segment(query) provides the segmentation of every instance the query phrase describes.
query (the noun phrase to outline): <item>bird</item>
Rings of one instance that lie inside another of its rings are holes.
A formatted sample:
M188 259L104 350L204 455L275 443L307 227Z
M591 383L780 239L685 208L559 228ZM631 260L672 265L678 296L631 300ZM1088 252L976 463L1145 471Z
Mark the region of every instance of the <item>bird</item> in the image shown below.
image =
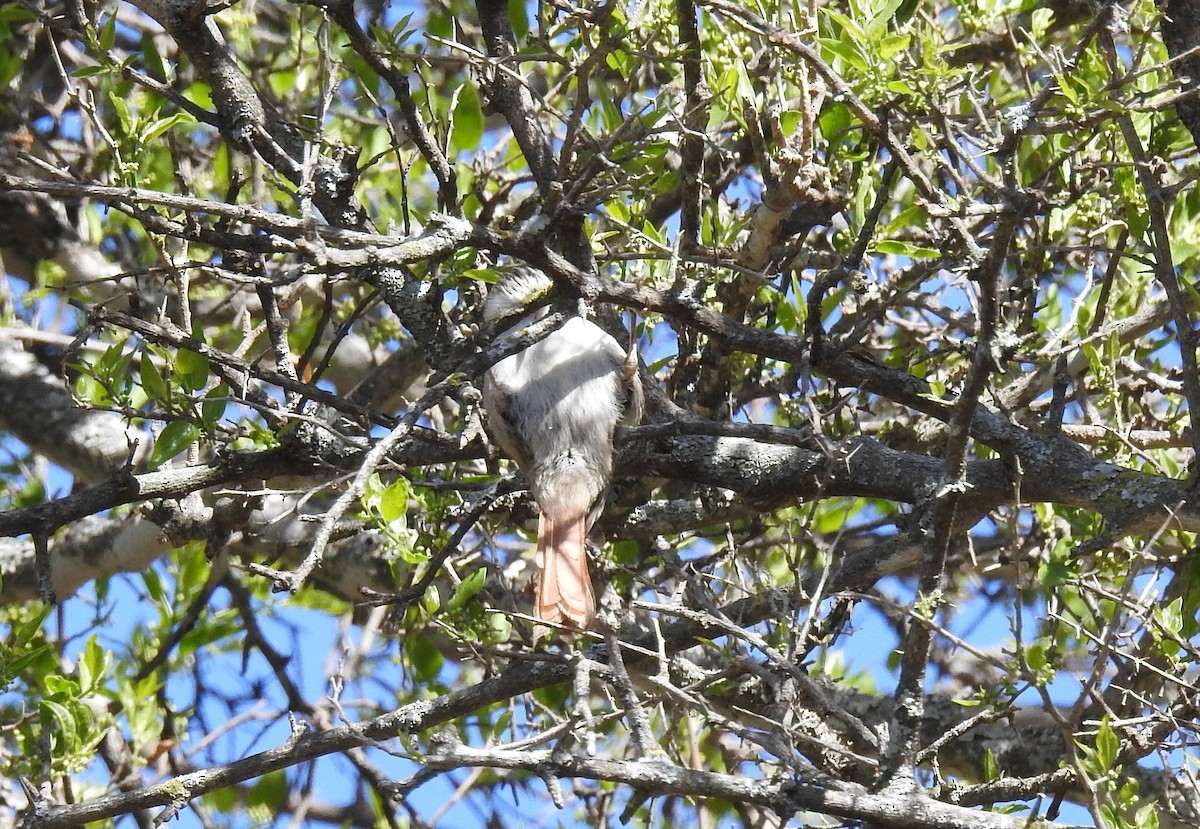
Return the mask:
M490 432L501 450L515 462L526 478L540 513L537 540L538 580L536 614L541 621L578 630L588 630L595 618L595 600L586 557L586 537L601 514L612 473L616 427L640 421L644 404L636 348L624 349L607 331L581 316L574 316L543 339L493 365L484 376L482 394ZM553 282L543 271L518 265L491 288L482 308L485 323L507 319L553 289ZM509 336L548 312L545 307L521 316L500 335Z

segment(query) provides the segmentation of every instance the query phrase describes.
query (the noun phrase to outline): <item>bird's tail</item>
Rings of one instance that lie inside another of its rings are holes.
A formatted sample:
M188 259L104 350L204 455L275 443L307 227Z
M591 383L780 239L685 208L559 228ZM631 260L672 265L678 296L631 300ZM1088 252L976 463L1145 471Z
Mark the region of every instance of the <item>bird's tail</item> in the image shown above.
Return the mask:
M538 537L538 555L540 567L537 608L538 617L545 622L565 625L581 630L587 629L595 617L595 601L589 573L585 547L587 512L571 510L565 515L552 515L543 509L540 519Z

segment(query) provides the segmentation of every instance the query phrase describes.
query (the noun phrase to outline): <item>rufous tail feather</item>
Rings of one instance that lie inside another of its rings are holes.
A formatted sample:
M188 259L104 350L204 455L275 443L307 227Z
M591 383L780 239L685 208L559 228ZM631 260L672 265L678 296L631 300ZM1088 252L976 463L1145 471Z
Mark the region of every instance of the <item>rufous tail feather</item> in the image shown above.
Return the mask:
M595 616L595 601L588 569L585 547L586 529L585 525L586 511L574 517L559 520L549 516L543 511L539 523L538 552L541 568L538 590L537 614L545 622L567 625L583 631L590 626Z

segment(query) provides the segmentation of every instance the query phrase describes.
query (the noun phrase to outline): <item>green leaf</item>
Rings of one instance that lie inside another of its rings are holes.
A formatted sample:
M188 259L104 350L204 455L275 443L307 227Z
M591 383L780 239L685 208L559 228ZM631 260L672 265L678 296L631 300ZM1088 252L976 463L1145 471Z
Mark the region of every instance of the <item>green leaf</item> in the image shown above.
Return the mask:
M131 111L128 102L114 91L110 91L108 97L115 110L124 135L129 135L132 131L134 119Z
M1096 738L1096 757L1099 770L1106 772L1114 770L1120 747L1120 740L1106 717L1101 723Z
M11 635L14 648L26 647L35 637L40 635L42 626L52 609L50 606L45 606L29 619L23 622L14 629Z
M478 92L472 83L466 82L457 92L453 102L452 121L453 127L452 146L461 151L474 150L480 145L484 129L484 118Z
M859 45L865 44L867 40L866 33L856 22L846 15L827 7L823 7L821 11L835 26L833 30L835 34L839 35L841 40Z
M513 717L513 711L509 708L503 708L496 712L496 717L489 725L488 730L492 738L497 742L506 742L506 734L512 723Z
M393 37L398 38L397 45L401 45L411 32L408 28L414 14L413 12L409 12L401 17L391 29L391 33Z
M1047 653L1045 647L1041 645L1034 645L1027 647L1025 652L1026 660L1030 668L1035 672L1040 672L1048 663Z
M96 374L100 379L112 384L116 379L124 348L124 341L109 346L104 353L95 364Z
M852 113L846 105L839 103L834 103L827 106L819 117L819 124L822 135L829 140L840 138L842 133L850 127L853 121Z
M159 739L163 730L156 701L156 695L161 683L153 674L136 682L125 676L117 676L118 697L121 702L124 716L129 726L132 744L135 749L148 745Z
M904 0L880 0L873 12L865 30L868 39L876 39L885 30Z
M143 35L140 44L140 48L145 68L148 75L161 82L168 82L170 76L167 65L157 47L153 35L148 33Z
M445 610L451 613L456 612L464 607L482 588L485 582L487 573L486 568L480 567L465 578L456 587L452 595L446 604Z
M168 117L154 121L141 136L142 141L148 143L154 140L173 127L179 124L196 124L195 119L186 113L177 113Z
M904 256L914 259L923 259L936 258L942 255L940 251L933 249L898 240L885 239L877 242L874 247L875 252L883 254L890 254Z
M46 644L41 644L31 649L20 656L4 663L2 673L3 682L0 686L0 691L6 690L25 670L49 651L50 647Z
M1163 629L1174 635L1179 635L1183 628L1182 597L1177 597L1167 605L1154 608L1154 618Z
M995 755L991 748L985 749L984 762L984 780L989 781L997 779L1001 775L1001 771Z
M620 49L614 49L605 54L605 61L608 67L616 73L623 75L627 73L632 69L634 58L625 51Z
M501 274L497 271L493 269L483 268L466 269L462 272L462 276L468 279L489 284L494 284L499 281Z
M33 21L37 19L36 15L30 10L15 3L11 3L0 6L0 24L7 23L17 23Z
M79 743L79 738L76 721L69 708L65 703L53 698L45 697L39 702L39 709L43 726L54 730L54 736L58 738L55 742L59 752L67 753L75 750Z
M407 639L405 650L415 678L418 682L427 683L433 682L437 677L446 659L439 649L435 647L427 636L418 635Z
M93 633L89 638L78 663L80 689L82 693L91 693L102 682L108 668L110 654L99 644L96 634Z
M615 199L605 203L605 212L616 221L625 224L629 223L631 216L628 206L621 199Z
M159 435L146 462L147 469L151 471L158 468L168 461L185 451L198 437L200 433L198 428L192 423L185 421L174 421L166 426Z
M391 525L395 522L400 522L402 528L407 526L407 510L412 488L404 477L399 477L381 493L379 501L379 509L384 521Z
M162 604L165 599L165 591L163 587L161 579L156 570L152 569L147 569L142 574L143 582L147 588L147 592L150 597L155 603Z
M797 333L797 321L795 309L788 297L783 297L776 304L776 318L780 327L786 332L791 333Z
M221 383L207 393L201 406L201 419L206 429L212 430L224 415L228 404L228 399L230 392L228 385Z
M852 67L864 73L868 71L868 64L866 59L853 43L829 38L820 38L819 42L823 50L827 52L826 59L833 63L832 58L840 58Z
M248 806L267 806L274 814L282 811L288 794L290 790L284 771L276 770L266 774L251 787L247 797Z
M1031 34L1035 40L1041 40L1044 36L1053 19L1054 13L1052 9L1046 8L1035 10L1031 17Z
M105 52L110 51L113 47L115 42L117 17L116 14L112 14L108 18L101 30L99 36L99 48Z
M738 58L734 61L733 68L736 78L736 86L735 88L736 100L743 100L754 101L756 97L756 88L754 83L751 79L747 68L742 58Z
M51 695L55 695L59 697L69 697L78 695L80 691L79 683L72 679L58 674L51 674L44 677L44 684L46 689Z
M908 49L911 39L910 34L894 34L883 37L880 41L878 46L880 57L885 61L890 60L897 54Z
M154 362L154 357L148 349L142 348L139 370L139 381L148 398L157 401L168 401L170 397L169 388Z
M510 24L516 39L519 41L527 37L530 29L528 14L524 0L508 0L508 13Z
M176 353L175 364L175 373L182 387L187 391L191 392L201 390L207 383L210 366L208 357L188 349L181 349Z

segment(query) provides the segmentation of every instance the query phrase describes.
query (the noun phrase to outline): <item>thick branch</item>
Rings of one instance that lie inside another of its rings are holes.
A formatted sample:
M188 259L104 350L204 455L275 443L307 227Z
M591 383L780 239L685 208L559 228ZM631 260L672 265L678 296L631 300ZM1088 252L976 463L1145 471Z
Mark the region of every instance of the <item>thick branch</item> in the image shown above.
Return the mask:
M760 779L744 775L725 774L688 768L660 760L623 761L562 755L553 751L514 751L456 746L429 757L429 764L444 768L472 766L521 770L542 775L578 777L624 783L649 794L721 799L764 806L786 817L804 809L854 820L872 821L875 825L892 829L1029 829L1029 818L973 810L941 803L915 792L904 797L872 792L862 787L819 776ZM1037 822L1042 829L1067 829L1065 824Z
M506 119L543 197L548 196L557 177L557 164L547 135L542 127L531 92L523 82L509 73L493 69L486 83L486 88L489 100ZM477 0L476 5L488 55L505 62L511 61L516 55L510 21L508 0Z

